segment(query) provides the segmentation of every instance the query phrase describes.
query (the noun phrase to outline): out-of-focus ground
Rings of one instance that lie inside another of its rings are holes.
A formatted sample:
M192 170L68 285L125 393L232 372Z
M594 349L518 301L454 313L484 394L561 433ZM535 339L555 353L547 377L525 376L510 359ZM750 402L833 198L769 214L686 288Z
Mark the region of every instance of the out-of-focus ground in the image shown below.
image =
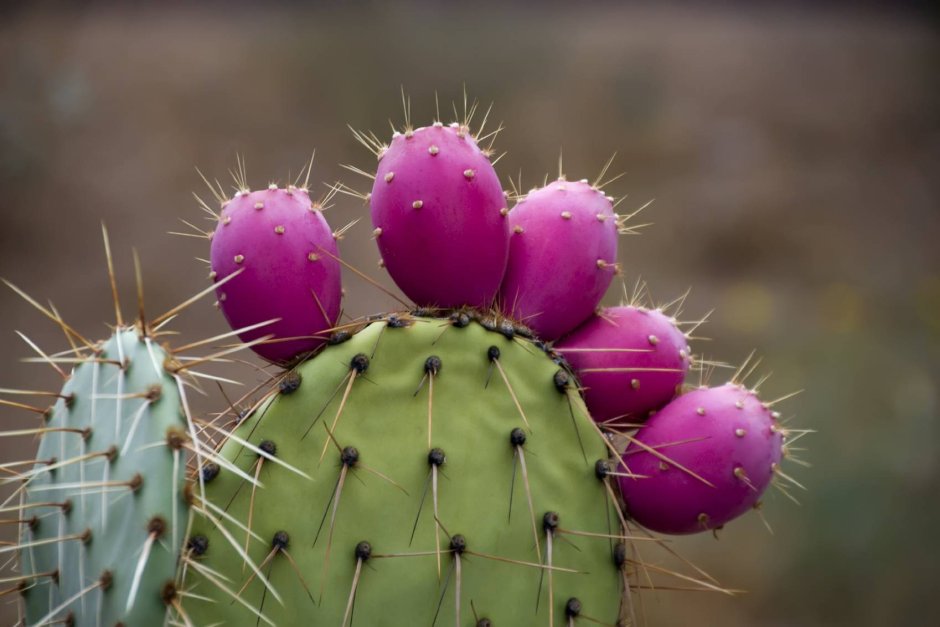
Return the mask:
M808 488L797 507L775 492L764 508L773 536L754 514L727 527L719 537L680 538L674 544L730 587L748 590L739 597L663 591L643 597L647 624L734 627L932 625L939 621L940 505L938 386L940 359L940 108L937 30L921 16L893 9L671 8L646 8L599 4L562 8L393 3L312 9L291 5L216 5L196 10L179 3L130 10L107 4L72 10L42 3L0 13L0 273L43 301L51 298L70 322L89 336L103 336L111 309L99 228L103 219L111 231L127 313L132 309L131 247L141 253L148 311L158 313L206 286L206 242L167 235L184 218L201 221L190 191L205 191L193 167L224 180L238 153L246 155L252 185L287 180L317 147L314 180L369 187L337 164L371 166L371 156L353 141L345 123L388 135L388 117L401 121L400 84L413 96L413 119L426 123L434 113L434 89L445 103L460 97L463 82L507 124L496 145L509 153L497 166L505 181L521 169L526 187L555 171L560 146L570 177L593 177L615 150L615 169L627 173L609 189L628 196L622 210L656 199L642 217L655 225L620 242L626 282L646 279L656 299L667 302L693 286L685 307L689 319L716 308L696 349L712 358L738 363L755 347L774 376L762 388L771 397L806 388L781 408L796 424L820 431L804 439L813 469L789 468ZM55 387L56 375L44 366L18 363L31 350L12 333L20 329L49 351L64 348L64 337L10 291L0 291L0 387ZM366 211L356 199L341 197L327 215L334 227L364 216L340 244L345 259L382 279ZM217 334L227 327L209 298L185 313L175 325L190 340ZM389 308L390 299L349 274L346 311L358 315ZM20 459L34 444L3 439L0 460ZM15 621L11 595L0 599L0 623ZM0 420L12 426L24 420L4 408ZM200 409L221 406L214 391Z

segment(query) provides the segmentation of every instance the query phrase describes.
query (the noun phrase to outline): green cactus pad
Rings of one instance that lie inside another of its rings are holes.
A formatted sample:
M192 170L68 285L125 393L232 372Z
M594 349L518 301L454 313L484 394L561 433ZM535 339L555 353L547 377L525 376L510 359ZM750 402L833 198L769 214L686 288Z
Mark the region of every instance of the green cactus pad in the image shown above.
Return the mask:
M184 494L186 425L176 379L163 368L168 355L148 338L140 338L134 330L120 330L93 357L77 365L48 416L38 452L39 462L22 490L21 515L31 522L22 526L20 557L27 624L66 624L78 626L162 625L168 600L172 598L179 552L189 516Z
M278 391L237 427L220 454L262 485L257 487L225 467L204 484L207 498L226 515L193 520L185 582L184 611L193 624L356 625L373 627L411 625L475 625L485 617L496 627L552 624L565 626L579 600L581 615L610 625L622 618L622 577L614 556L619 523L609 491L595 473L596 461L608 458L607 449L564 370L532 341L474 323L459 325L445 319L392 317L374 322L342 343L335 343L285 377ZM439 448L446 459L437 471L438 526L435 522L432 468L440 459ZM560 519L548 538L542 517L555 512ZM526 442L517 448L510 439L514 429L521 429ZM243 443L269 451L264 458ZM429 399L433 435L428 443ZM549 543L553 568L547 570ZM243 559L245 544L252 563Z

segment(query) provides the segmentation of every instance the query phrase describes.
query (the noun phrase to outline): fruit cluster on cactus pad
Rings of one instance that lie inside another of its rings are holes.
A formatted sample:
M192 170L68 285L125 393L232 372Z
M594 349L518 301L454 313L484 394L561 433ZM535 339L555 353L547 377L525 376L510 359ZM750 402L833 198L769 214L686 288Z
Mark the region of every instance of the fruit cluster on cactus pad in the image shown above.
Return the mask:
M688 386L689 372L700 367L689 346L690 332L665 309L633 302L606 308L599 305L619 269L618 236L632 230L601 183L560 178L524 194L504 192L491 157L491 137L471 130L470 115L460 122L402 129L385 145L374 134L355 133L378 160L372 178L372 192L361 195L342 183L332 188L367 200L382 265L409 300L408 309L341 321L341 229L333 232L305 184L249 189L241 162L233 196L217 193L210 241L210 288L233 330L174 350L163 343L164 326L184 305L150 321L142 312L133 328L122 323L114 280L117 332L106 342L72 348L69 374L40 352L67 380L39 428L6 435L39 434L39 455L3 466L20 486L4 507L18 516L20 543L0 550L18 554L24 625L434 625L516 626L637 625L636 596L651 585L723 590L701 570L661 564L678 555L659 535L715 531L754 507L778 476L789 434L778 414L738 377L722 387ZM241 400L205 417L192 414L185 390L219 379L196 368L247 347L275 366L271 379ZM185 353L212 345L220 351L200 358ZM37 409L0 398L0 404Z

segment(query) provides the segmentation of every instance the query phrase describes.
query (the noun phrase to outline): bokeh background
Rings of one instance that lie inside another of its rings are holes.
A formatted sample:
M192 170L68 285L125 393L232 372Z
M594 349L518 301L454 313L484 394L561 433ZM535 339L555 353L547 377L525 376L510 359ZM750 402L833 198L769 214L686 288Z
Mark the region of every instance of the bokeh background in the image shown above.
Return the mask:
M412 96L414 120L430 121L436 89L445 104L462 97L463 83L507 125L496 146L509 152L497 166L505 182L520 171L526 188L556 170L561 148L569 176L592 178L616 150L615 170L626 174L609 188L630 209L656 199L642 218L655 224L620 244L626 282L646 280L655 299L667 302L692 287L685 309L690 319L716 309L696 349L709 357L738 363L756 348L773 376L762 388L769 397L806 389L782 408L799 425L819 432L804 439L813 469L789 468L810 489L797 493L799 507L774 492L764 508L774 535L753 515L730 525L719 535L680 539L677 546L729 586L749 591L735 599L712 594L663 592L645 595L646 624L739 626L940 625L940 490L938 400L940 365L940 44L936 22L910 4L722 4L628 5L617 3L395 3L142 3L0 3L0 273L44 302L50 298L85 335L103 336L112 313L99 230L102 219L110 228L127 312L133 307L132 246L142 257L148 311L160 312L207 286L205 241L171 236L183 219L202 220L190 192L206 192L193 166L222 181L242 153L253 186L288 180L317 148L313 180L369 187L337 164L372 165L372 156L355 143L345 124L388 134L388 118L401 122L400 86ZM0 387L53 387L57 378L44 366L18 363L31 351L12 332L20 329L50 351L65 346L60 332L7 289L0 292ZM390 284L379 269L366 209L356 199L341 197L327 215L334 228L363 217L340 244L345 259ZM190 340L219 333L226 325L209 298L185 313L175 327ZM346 277L346 311L356 316L389 308L393 302L352 275ZM18 459L33 443L3 439L0 460ZM13 598L0 597L0 624L14 623ZM216 392L200 402L204 411L222 405ZM22 419L2 408L0 421L20 425Z

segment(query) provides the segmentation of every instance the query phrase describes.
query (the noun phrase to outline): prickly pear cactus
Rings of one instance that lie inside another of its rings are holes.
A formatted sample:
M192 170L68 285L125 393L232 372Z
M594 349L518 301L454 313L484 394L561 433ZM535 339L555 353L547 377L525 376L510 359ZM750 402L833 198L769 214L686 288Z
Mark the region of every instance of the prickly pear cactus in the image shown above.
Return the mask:
M189 514L185 496L186 426L175 378L164 369L168 356L160 346L131 329L120 329L88 358L78 362L42 426L36 466L16 480L21 481L19 514L25 518L19 549L23 579L20 584L27 624L40 625L65 622L70 625L154 625L163 622L167 604L174 598L177 561Z
M0 394L55 396L48 410L0 397L0 404L41 414L40 427L2 432L1 436L39 435L38 454L0 466L16 491L0 507L13 515L21 537L0 551L15 555L19 574L13 577L25 625L369 625L530 626L637 625L633 596L645 588L676 585L731 594L652 532L674 535L717 530L759 504L767 487L802 486L780 469L792 434L772 406L744 383L757 364L744 363L728 385L708 388L706 369L723 364L695 359L687 342L700 321L685 321L636 297L620 307L598 308L612 277L620 272L616 235L633 232L602 181L610 162L595 182L558 180L523 195L503 192L485 141L497 133L470 132L475 103L460 122L405 129L384 145L372 134L356 133L378 160L372 180L370 195L337 184L321 202L311 200L305 183L250 191L241 160L230 199L212 183L218 210L202 203L217 227L196 233L211 240L211 287L147 324L138 283L139 320L123 325L107 237L105 241L117 317L114 336L93 346L49 310L13 288L82 345L52 357L26 340L67 381L61 392L0 389ZM419 308L341 323L341 265L376 283L341 259L336 243L349 227L331 231L320 209L339 191L368 200L379 252L394 282ZM191 413L185 390L204 381L231 382L194 369L246 348L286 370L272 375L270 388L245 413L231 408L204 419ZM213 291L233 330L172 350L158 343L163 323ZM213 346L210 355L188 356L187 350ZM685 380L696 369L701 377L697 388ZM661 553L655 560L643 556L647 546Z
M200 598L187 599L183 609L197 623L308 625L488 624L501 625L566 624L573 607L607 625L623 617L623 584L615 557L619 524L607 477L596 474L596 461L608 459L608 449L589 419L568 372L531 341L516 336L510 323L491 331L460 312L449 319L394 316L373 323L285 375L277 393L240 424L219 452L258 482L254 486L226 469L206 477L206 497L227 513L226 531L197 520L193 526L187 585L199 590ZM242 445L245 441L269 454L262 456ZM244 547L257 570L246 566Z

